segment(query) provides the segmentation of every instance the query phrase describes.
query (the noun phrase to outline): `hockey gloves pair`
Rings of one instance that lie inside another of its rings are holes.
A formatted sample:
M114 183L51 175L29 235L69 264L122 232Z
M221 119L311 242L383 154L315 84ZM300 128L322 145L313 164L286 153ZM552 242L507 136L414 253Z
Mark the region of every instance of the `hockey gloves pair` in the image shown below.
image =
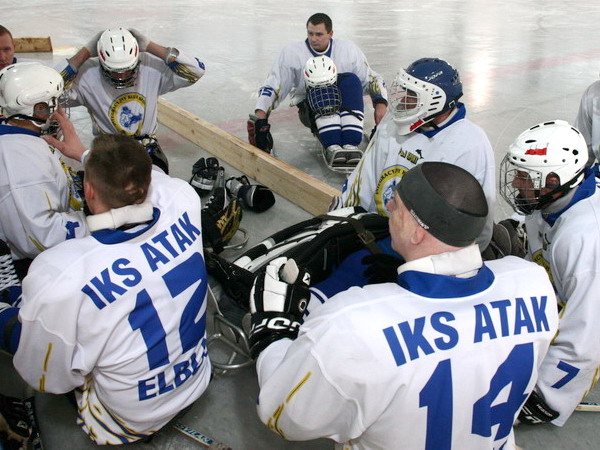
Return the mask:
M273 139L270 130L270 125L267 119L260 119L252 113L247 123L248 139L249 143L268 153L271 153L273 146Z
M270 262L265 269L255 279L250 295L251 329L249 335L250 350L253 358L257 358L261 351L277 340L285 338L293 339L297 337L302 317L310 299L309 287L310 283L310 277L309 273L298 267L294 260L283 257L279 257Z
M518 422L532 425L539 424L550 422L558 417L559 413L551 408L545 401L541 395L534 391L532 391L518 415Z
M206 158L202 157L193 165L192 172L192 176L189 182L192 187L196 190L197 194L201 197L210 193L215 186L220 167L217 158L213 157Z

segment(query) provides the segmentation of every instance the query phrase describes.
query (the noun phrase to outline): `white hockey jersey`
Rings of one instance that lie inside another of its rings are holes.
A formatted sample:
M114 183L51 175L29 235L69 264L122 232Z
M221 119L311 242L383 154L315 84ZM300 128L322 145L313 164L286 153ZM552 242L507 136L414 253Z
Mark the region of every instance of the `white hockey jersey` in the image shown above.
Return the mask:
M553 290L543 270L530 262L513 257L488 262L470 279L409 270L399 275L399 284L387 283L352 288L337 295L313 312L303 324L296 340L283 339L272 344L260 354L257 362L260 390L258 409L261 420L288 440L306 440L325 436L354 449L514 449L513 422L534 385L539 367L557 327L557 314Z
M307 40L289 44L283 48L273 65L266 81L260 89L255 109L259 109L269 113L274 109L291 93L292 97L291 105L296 105L306 98L304 79L304 68L309 58L322 54L328 56L334 61L338 73L350 72L356 74L361 82L364 94L369 94L373 100L380 98L387 99L387 92L383 78L370 67L365 55L353 42L339 39L331 39L329 48L324 53L316 53L310 46Z
M580 101L579 110L573 125L576 128L581 132L587 143L590 156L600 161L600 80L591 84L584 92Z
M160 429L178 412L195 401L207 387L211 371L206 344L206 304L207 276L204 263L200 219L200 199L187 182L153 171L149 199L154 207L152 222L126 230L99 230L84 238L68 241L44 252L35 259L23 284L23 298L19 315L22 326L20 342L13 363L27 383L42 392L63 393L75 389L79 410L78 422L94 441L100 444L121 444L134 441Z
M155 133L157 126L157 104L159 96L193 84L201 78L205 71L204 64L197 59L180 52L175 61L168 65L162 60L147 52L141 52L137 78L134 86L121 89L117 89L105 80L97 57L88 59L80 68L76 75L67 68L61 72L64 78L69 79L76 76L66 92L69 106L86 106L93 123L93 134L112 133L136 136Z
M550 406L561 414L553 423L559 426L563 426L578 404L600 378L600 329L594 319L600 317L600 302L598 298L600 287L600 202L599 179L589 174L578 190L568 208L545 219L539 210L525 219L530 255L532 259L546 269L554 285L559 302L562 306L558 333L549 350L540 372L537 388Z
M75 175L62 161L59 153L34 133L22 128L8 125L0 125L0 238L8 243L14 259L34 258L42 251L68 239L87 235L87 226L84 215L81 210L83 201L75 186Z
M460 166L472 174L482 185L488 204L490 213L485 227L477 241L481 250L485 249L491 240L493 225L493 214L496 196L495 162L493 150L485 132L466 117L466 107L459 102L458 109L450 121L438 130L426 132L416 131L404 136L398 134L391 111L386 115L380 124L361 161L347 179L342 189L342 206L361 206L370 212L389 215L386 205L393 197L396 186L406 171L425 161L442 161Z

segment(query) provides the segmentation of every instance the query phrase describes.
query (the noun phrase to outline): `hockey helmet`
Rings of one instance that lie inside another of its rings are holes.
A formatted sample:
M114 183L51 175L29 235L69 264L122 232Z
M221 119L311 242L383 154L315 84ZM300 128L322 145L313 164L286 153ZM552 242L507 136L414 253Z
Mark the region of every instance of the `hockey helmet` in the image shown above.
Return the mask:
M307 87L311 87L313 88L330 86L336 83L337 79L337 69L332 59L326 56L322 55L320 56L312 57L305 63L304 78Z
M97 41L97 51L102 71L105 77L115 88L119 89L133 86L137 76L137 70L140 59L138 42L128 29L121 28L106 29Z
M521 133L511 145L501 164L499 189L502 196L517 212L528 215L554 201L559 193L565 193L577 186L583 181L588 152L585 140L579 131L563 120L555 120L538 124Z
M51 127L50 116L58 105L64 89L64 82L61 76L57 71L38 62L23 62L10 65L0 71L0 106L4 115L8 117L15 117L29 120L44 132L48 132Z
M432 120L437 116L455 107L458 99L463 95L462 84L457 70L443 60L436 58L423 58L413 62L409 67L400 70L393 82L390 92L390 102L394 120L399 127L401 135L406 135Z

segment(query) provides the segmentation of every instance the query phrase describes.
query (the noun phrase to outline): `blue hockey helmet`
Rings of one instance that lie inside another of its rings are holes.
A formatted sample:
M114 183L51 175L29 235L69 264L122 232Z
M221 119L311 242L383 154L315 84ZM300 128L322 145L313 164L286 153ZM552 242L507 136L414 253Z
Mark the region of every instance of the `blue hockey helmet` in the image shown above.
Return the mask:
M463 95L462 84L457 70L443 60L436 58L421 58L399 72L394 81L390 93L390 102L394 116L394 121L399 125L401 134L407 134L415 130L439 115L455 107L458 99Z

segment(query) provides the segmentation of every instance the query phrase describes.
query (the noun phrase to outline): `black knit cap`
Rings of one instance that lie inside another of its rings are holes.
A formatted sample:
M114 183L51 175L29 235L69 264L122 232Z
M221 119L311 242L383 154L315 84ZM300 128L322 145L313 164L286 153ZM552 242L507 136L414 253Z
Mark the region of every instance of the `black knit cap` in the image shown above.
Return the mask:
M484 228L488 213L488 205L482 188L478 181L467 171L457 166L443 162L424 162L405 173L396 189L403 203L418 223L431 234L439 240L449 245L457 247L464 247L472 244Z

